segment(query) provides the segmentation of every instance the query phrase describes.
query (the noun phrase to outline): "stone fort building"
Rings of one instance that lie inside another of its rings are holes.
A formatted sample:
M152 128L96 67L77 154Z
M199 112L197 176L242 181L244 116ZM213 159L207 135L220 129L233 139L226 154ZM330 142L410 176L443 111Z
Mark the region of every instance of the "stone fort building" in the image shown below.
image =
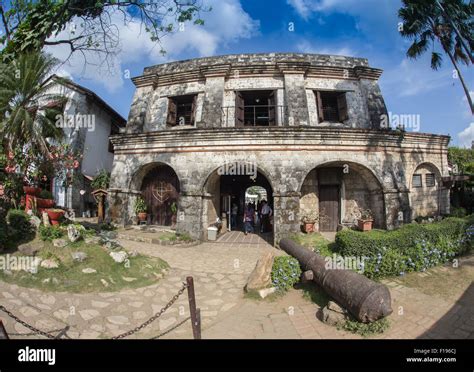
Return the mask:
M197 239L205 239L207 227L236 203L243 212L245 191L251 186L262 186L274 211L273 231L276 239L300 230L302 217L311 212L326 216L318 228L323 231L334 231L343 226L354 225L360 210L371 209L376 228L393 228L420 216L431 216L449 213L449 190L443 184L442 177L448 176L447 149L449 137L394 129L387 125L387 110L378 83L382 70L368 66L368 59L323 55L286 53L232 55L204 58L168 63L145 68L143 75L133 79L136 89L125 131L112 137L115 152L109 196L109 218L114 222L125 225L137 223L134 211L135 200L142 194L148 206L148 224L171 225Z

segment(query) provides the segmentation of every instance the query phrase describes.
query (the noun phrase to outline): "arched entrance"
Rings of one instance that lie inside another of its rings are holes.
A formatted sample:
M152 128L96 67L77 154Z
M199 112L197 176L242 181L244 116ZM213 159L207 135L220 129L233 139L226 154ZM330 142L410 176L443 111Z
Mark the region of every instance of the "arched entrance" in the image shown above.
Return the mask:
M227 221L226 230L235 231L243 231L243 218L246 206L249 202L253 204L256 212L262 200L258 199L265 196L269 206L273 210L273 189L269 181L265 175L254 167L253 171L246 172L243 165L239 166L226 165L214 171L208 178L204 186L204 191L207 196L203 210L203 214L204 229L215 221L218 217ZM265 240L272 240L274 228L272 219L267 234L271 234L271 237L266 236ZM255 234L261 235L257 217L254 227Z
M316 213L319 217L319 223L315 225L321 231L337 231L340 225L351 226L355 225L362 211L370 210L374 218L374 227L381 228L385 227L384 199L381 184L372 171L360 164L341 161L336 161L323 164L310 171L306 177L301 187L300 212L302 217L308 215Z
M163 164L157 164L147 171L143 179L141 186L142 194L148 208L148 224L167 226L174 226L176 223L176 219L180 186L178 178L176 174L172 168Z

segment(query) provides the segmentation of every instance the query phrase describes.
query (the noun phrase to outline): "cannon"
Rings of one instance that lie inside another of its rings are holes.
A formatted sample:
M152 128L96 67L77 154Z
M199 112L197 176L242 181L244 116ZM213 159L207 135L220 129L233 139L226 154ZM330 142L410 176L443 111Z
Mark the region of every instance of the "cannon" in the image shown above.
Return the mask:
M369 323L390 315L392 313L390 292L384 284L377 283L362 275L352 270L330 269L326 269L326 262L324 258L317 254L289 239L285 238L280 241L280 248L290 255L297 259L305 273L306 278L314 281L329 295L340 305L343 307L360 322Z

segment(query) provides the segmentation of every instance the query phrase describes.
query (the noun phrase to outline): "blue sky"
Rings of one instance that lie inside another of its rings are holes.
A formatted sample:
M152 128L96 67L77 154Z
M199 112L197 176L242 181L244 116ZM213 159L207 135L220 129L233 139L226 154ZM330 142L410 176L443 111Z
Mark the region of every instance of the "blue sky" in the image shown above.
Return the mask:
M420 115L420 132L450 134L454 145L469 146L474 137L474 118L470 112L459 80L453 78L453 68L447 56L440 71L432 71L429 64L429 55L416 61L405 59L405 53L410 43L399 35L397 12L402 4L398 0L203 0L206 5L212 5L213 11L201 15L205 22L204 26L185 25L185 30L166 37L162 42L168 54L164 57L159 54L159 48L150 41L147 35L139 32L138 23L120 29L122 49L115 61L116 73L112 75L94 67L84 68L82 59L76 58L61 66L61 71L69 75L77 82L96 92L126 118L129 110L134 90L133 82L127 77L140 75L144 67L169 61L212 55L258 52L299 52L348 55L368 58L370 65L384 70L380 84L389 111L394 114ZM462 70L470 90L474 94L474 69L463 66ZM66 56L65 51L55 47L48 51L60 58Z

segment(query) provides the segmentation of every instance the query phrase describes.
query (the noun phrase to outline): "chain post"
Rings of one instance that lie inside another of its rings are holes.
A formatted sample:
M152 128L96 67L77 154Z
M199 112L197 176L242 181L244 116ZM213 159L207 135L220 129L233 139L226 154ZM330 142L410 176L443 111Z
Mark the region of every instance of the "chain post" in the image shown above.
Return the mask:
M3 339L9 339L9 337L7 332L5 328L1 319L0 320L0 340Z
M196 309L196 304L193 277L189 276L186 279L188 294L190 313L192 323L192 327L194 339L201 339L201 328L200 313L200 309Z

